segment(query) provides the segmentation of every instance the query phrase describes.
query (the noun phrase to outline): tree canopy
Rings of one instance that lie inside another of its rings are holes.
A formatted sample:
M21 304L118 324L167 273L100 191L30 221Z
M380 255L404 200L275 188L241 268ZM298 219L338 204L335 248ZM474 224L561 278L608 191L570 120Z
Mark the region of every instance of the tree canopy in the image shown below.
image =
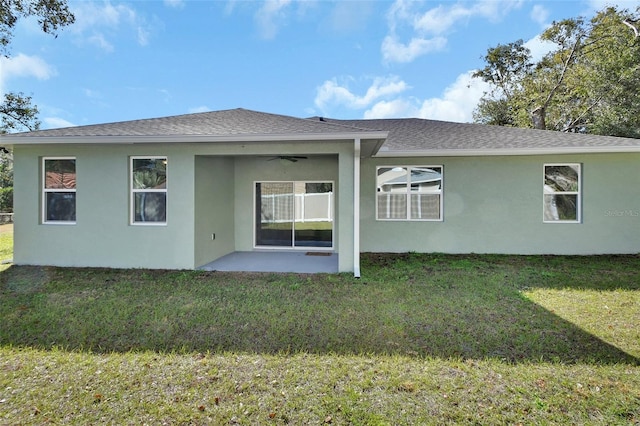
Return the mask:
M491 90L484 94L474 113L474 120L479 123L554 130L566 132L577 132L640 138L640 5L635 11L621 10L610 7L599 12L590 20L578 17L555 22L540 35L542 40L552 43L554 48L535 63L530 51L521 40L488 49L485 59L486 66L473 75L490 84Z
M10 46L15 26L20 18L35 17L43 32L56 36L59 29L75 22L75 16L68 10L67 0L0 0L0 55L9 57ZM40 124L37 118L38 111L37 106L33 105L31 96L26 96L21 92L11 92L5 94L0 105L0 134L25 130L37 130Z

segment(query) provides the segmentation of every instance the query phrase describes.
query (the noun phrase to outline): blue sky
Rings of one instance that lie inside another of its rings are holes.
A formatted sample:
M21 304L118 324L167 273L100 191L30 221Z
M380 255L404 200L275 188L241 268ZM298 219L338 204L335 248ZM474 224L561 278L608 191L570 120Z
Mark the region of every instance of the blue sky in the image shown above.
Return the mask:
M69 1L77 23L62 30L56 38L42 33L33 19L21 20L17 26L9 57L0 59L0 92L20 91L33 96L44 129L156 117L239 107L300 117L319 115L336 118L418 117L463 122L472 121L472 111L485 88L482 82L471 78L472 71L483 66L482 58L489 47L522 39L539 55L545 50L536 36L554 20L590 15L608 5L635 9L640 0L606 0L537 1L533 0L437 1L237 1L174 0L114 1Z

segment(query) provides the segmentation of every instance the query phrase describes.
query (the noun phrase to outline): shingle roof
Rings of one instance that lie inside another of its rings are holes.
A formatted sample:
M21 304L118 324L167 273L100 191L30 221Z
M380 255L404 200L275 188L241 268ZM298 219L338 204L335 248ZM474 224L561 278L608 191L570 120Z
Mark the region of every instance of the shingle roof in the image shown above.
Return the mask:
M554 131L507 127L465 123L457 123L414 118L345 120L322 118L326 122L379 130L388 131L388 137L379 152L406 152L430 150L437 151L446 151L467 150L476 151L483 150L532 149L629 147L640 147L640 139L585 134L565 133Z
M344 120L315 117L305 119L238 108L228 110L64 128L6 135L7 140L17 143L18 138L28 137L32 142L41 138L85 138L100 137L107 140L111 137L146 137L150 139L164 137L174 138L194 136L204 136L213 138L258 137L300 136L305 139L319 134L340 137L346 135L356 137L374 132L386 132L388 136L377 155L391 155L405 153L419 155L423 152L442 152L453 155L485 155L502 155L506 153L517 153L529 150L556 152L562 151L619 150L640 151L640 139L580 134L464 123L457 123L415 118ZM372 135L374 139L384 138L383 133Z
M14 137L97 137L122 136L233 136L244 135L274 135L297 134L303 135L360 132L365 130L370 132L370 128L360 129L336 123L330 123L274 114L259 112L239 108L235 109L156 118L101 124L45 130L10 135Z

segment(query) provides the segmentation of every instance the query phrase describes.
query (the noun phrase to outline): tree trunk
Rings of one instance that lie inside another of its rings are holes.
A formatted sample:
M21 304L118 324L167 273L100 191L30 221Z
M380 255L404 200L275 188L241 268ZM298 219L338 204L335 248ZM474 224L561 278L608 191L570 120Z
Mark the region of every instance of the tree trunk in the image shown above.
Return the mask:
M545 130L546 128L546 121L545 117L546 113L546 109L543 107L536 107L531 113L532 121L534 129L538 129Z

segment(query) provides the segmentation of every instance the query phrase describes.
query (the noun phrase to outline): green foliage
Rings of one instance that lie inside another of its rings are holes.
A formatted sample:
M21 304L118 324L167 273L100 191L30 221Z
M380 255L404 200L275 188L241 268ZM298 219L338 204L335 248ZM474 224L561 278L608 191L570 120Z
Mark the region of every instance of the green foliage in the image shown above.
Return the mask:
M22 93L15 93L11 92L4 95L4 99L0 106L0 134L34 130L39 130L40 122L37 120L38 110L37 106L31 104L32 100L31 96L26 96Z
M18 19L31 16L36 17L38 24L44 33L55 35L59 29L75 22L75 16L69 11L66 0L3 0L0 4L0 54L7 55L8 47L13 36L13 30Z
M35 17L43 32L56 36L58 30L75 22L75 16L68 10L67 0L1 0L0 5L0 55L9 56L9 46L13 35L14 27L20 18ZM37 118L38 111L37 106L32 105L32 98L21 93L10 92L5 94L0 107L0 134L31 130L37 130L40 124Z
M2 187L0 190L0 212L5 213L13 213L13 187Z
M0 212L13 212L13 159L11 153L0 152Z
M567 19L554 23L541 35L541 39L553 44L554 48L536 63L532 65L530 53L519 41L489 49L485 57L486 67L474 75L491 84L492 89L484 95L474 114L474 119L481 123L530 127L568 132L579 132L640 138L640 37L637 33L638 23L640 19L640 6L633 13L626 10L620 11L611 7L600 11L590 22L580 18Z
M166 167L167 169L166 159L133 159L133 187L136 189L156 189L166 187Z

